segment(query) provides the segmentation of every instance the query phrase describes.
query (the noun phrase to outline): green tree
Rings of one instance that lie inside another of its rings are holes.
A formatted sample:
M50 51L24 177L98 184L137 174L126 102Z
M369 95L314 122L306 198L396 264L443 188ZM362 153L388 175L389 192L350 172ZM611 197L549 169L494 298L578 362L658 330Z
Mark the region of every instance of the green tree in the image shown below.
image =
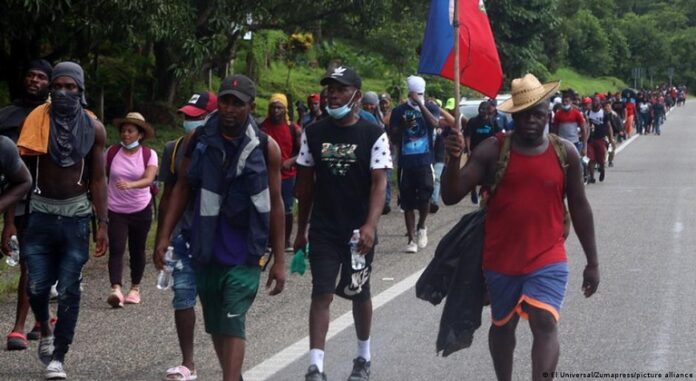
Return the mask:
M593 75L606 75L611 73L614 66L614 61L610 53L610 46L609 39L600 22L589 10L582 9L575 14L572 19L567 19L563 26L564 33L567 37L568 45L568 56L571 66L585 73Z

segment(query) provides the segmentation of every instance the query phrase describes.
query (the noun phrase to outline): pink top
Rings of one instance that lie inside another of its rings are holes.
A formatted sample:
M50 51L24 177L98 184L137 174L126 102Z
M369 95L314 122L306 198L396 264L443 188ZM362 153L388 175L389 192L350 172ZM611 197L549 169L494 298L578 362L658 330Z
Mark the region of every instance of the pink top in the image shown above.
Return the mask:
M118 213L129 214L141 211L147 207L151 201L152 196L150 192L150 187L124 190L118 189L116 185L118 181L123 180L132 182L140 180L144 176L145 168L143 161L143 155L141 147L139 150L130 155L125 154L123 149L119 150L114 157L110 170L110 175L108 181L108 188L107 201L109 210ZM158 160L156 150L151 150L151 155L147 167L158 167Z

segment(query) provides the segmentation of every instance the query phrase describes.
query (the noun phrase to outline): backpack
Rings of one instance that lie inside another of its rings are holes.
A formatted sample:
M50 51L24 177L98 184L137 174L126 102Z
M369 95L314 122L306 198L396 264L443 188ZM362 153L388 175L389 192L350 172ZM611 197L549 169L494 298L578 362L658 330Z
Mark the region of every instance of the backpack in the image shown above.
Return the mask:
M502 181L505 175L506 170L509 163L511 147L511 142L512 134L506 134L501 142L501 146L498 161L497 161L493 184L490 186L488 199L494 193L497 187ZM560 137L551 133L547 135L557 157L563 173L564 179L567 185L567 169L569 165L567 159L567 150ZM570 232L571 220L565 200L566 194L563 195L564 219L564 238L567 238Z
M116 155L122 147L119 145L113 145L108 148L106 158L106 171L107 179L110 175L110 169L113 161ZM152 154L152 150L149 147L143 146L141 150L143 158L145 169L147 169L147 165L149 161ZM159 193L159 187L156 178L150 186L150 192L153 198Z

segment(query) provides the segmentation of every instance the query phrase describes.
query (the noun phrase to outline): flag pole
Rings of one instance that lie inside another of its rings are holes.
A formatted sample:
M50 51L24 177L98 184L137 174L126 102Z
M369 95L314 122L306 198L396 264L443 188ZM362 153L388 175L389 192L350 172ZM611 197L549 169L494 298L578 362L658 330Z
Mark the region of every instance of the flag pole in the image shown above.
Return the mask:
M460 92L460 58L459 19L458 9L460 0L454 0L453 22L454 36L454 81L455 103L455 123L457 124L457 128L461 129L460 116L460 101L461 97Z

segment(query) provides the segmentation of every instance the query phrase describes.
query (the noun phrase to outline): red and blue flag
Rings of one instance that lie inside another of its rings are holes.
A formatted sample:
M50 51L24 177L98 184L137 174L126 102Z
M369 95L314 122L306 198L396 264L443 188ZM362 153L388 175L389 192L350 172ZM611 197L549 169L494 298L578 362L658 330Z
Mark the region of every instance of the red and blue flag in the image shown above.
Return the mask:
M458 9L460 52L460 83L485 95L492 98L498 94L503 82L503 74L498 53L483 0L433 0L431 6L420 58L418 73L437 75L454 81L454 45L455 39L453 26L454 14L454 2L459 1Z

